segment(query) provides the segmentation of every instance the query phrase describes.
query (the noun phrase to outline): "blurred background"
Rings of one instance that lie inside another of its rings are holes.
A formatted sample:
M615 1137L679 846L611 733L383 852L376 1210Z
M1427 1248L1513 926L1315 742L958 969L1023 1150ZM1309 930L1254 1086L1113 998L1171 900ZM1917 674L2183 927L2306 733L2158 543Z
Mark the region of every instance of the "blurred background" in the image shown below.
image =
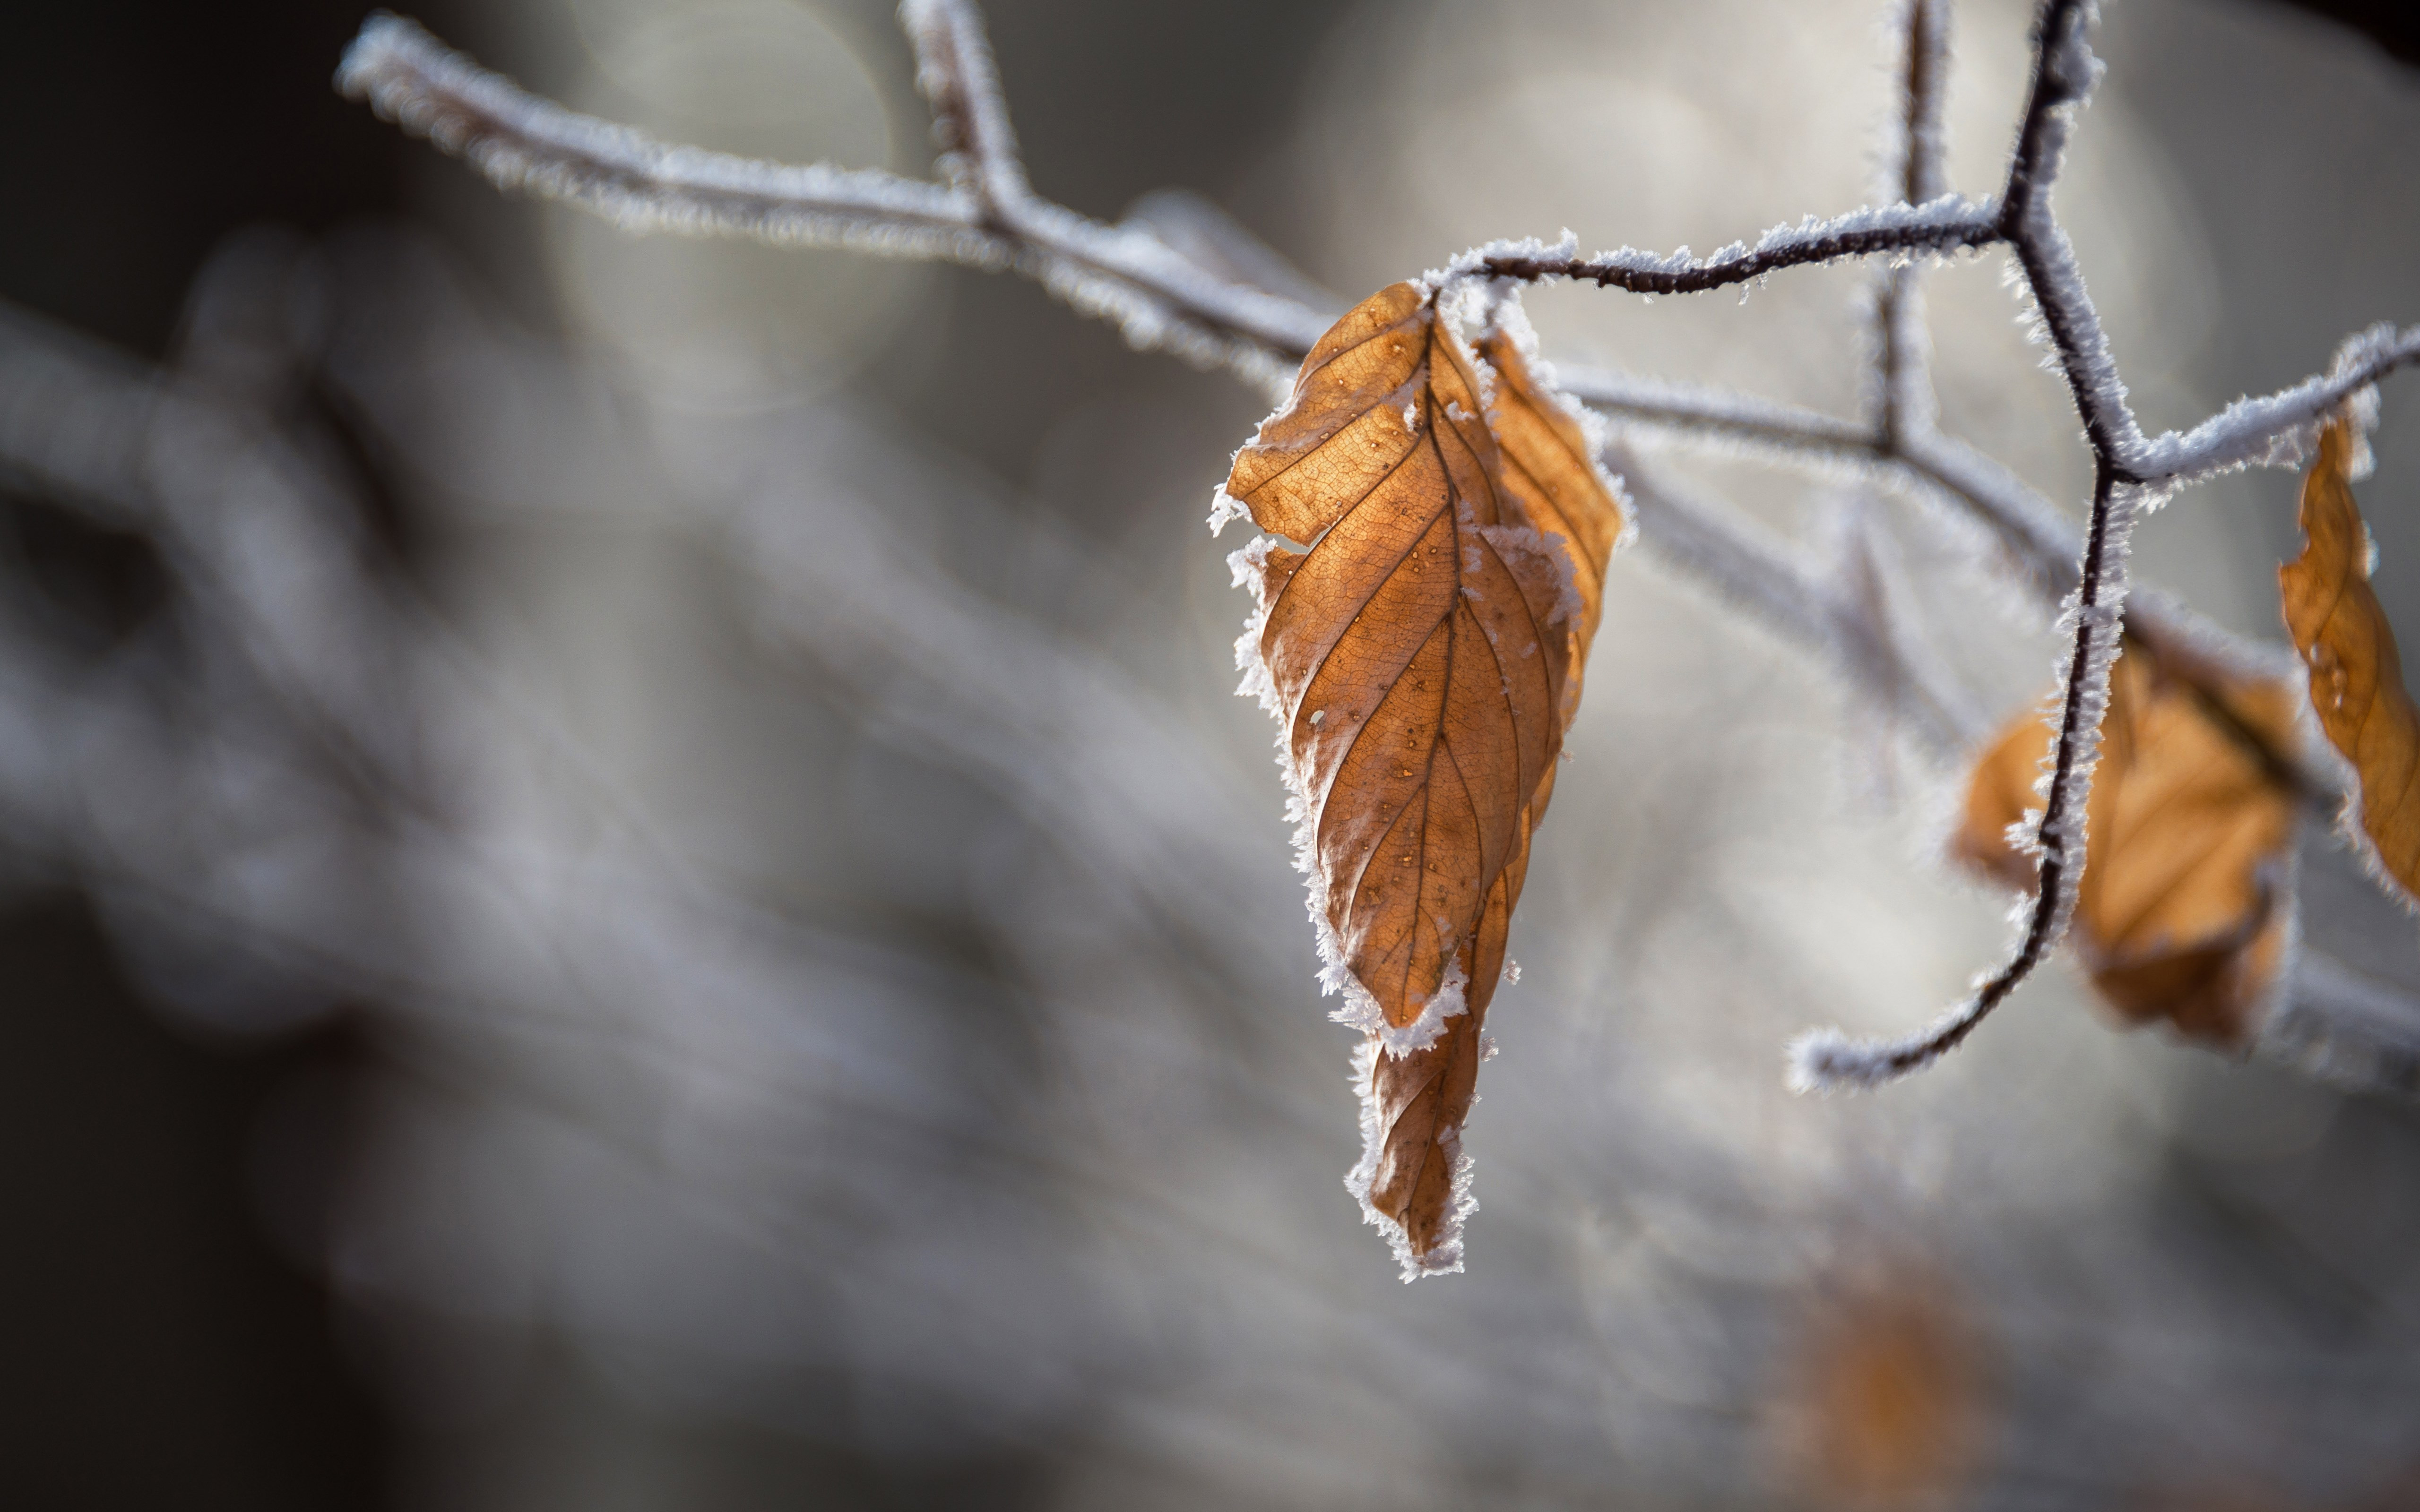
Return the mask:
M1878 1098L1809 1102L1781 1088L1781 1046L1807 1024L1893 1029L1924 1021L2001 949L2005 905L1936 861L1954 784L1827 671L1635 552L1619 564L1554 817L1542 833L1469 1145L1479 1163L1469 1274L1405 1288L1338 1181L1358 1147L1344 1031L1326 1021L1263 715L1230 696L1241 600L1202 516L1260 396L1124 344L1016 278L827 254L628 238L566 210L510 200L328 87L358 8L271 0L240 8L17 7L0 25L0 1490L10 1506L489 1509L1893 1506L2385 1509L2420 1503L2420 1126L2411 1105L2112 1030L2062 965L1938 1071ZM1876 197L1897 40L1869 2L1003 1L985 9L1036 189L1095 217L1221 210L1343 299L1502 235L1698 248ZM2061 204L2148 429L2303 377L2362 325L2419 316L2420 51L2406 7L2122 0ZM727 151L930 171L908 47L875 0L446 0L417 18L484 62L576 107ZM1530 301L1549 353L1854 411L1869 271L1838 268L1696 303L1546 289ZM2049 626L1930 510L1727 458L1668 465L1819 549L1869 509L1900 540L1912 612L1993 722L2041 690ZM2024 342L1994 255L1929 279L1945 423L2066 502L2087 478L2066 395ZM2191 492L2145 525L2142 570L2233 628L2274 638L2273 563L2293 547L2291 476L2257 473ZM1951 181L1994 187L2024 85L2026 6L1967 0L1954 8ZM2366 504L2390 614L2420 625L2420 381L2389 386ZM2368 896L2317 841L2304 931L2362 968L2420 990L2412 922Z

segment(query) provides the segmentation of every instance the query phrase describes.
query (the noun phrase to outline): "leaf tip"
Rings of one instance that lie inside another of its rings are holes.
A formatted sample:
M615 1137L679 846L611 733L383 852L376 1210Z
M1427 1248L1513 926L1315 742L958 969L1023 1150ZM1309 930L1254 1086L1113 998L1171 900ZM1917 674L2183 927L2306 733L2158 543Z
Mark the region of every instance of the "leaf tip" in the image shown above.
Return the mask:
M1406 1216L1386 1212L1373 1197L1391 1131L1381 1095L1378 1073L1388 1056L1378 1037L1372 1033L1355 1049L1352 1083L1361 1106L1362 1156L1342 1180L1360 1208L1364 1224L1377 1228L1387 1240L1404 1283L1465 1272L1465 1230L1467 1218L1480 1208L1472 1190L1475 1161L1462 1149L1460 1127L1439 1128L1434 1134L1435 1146L1450 1163L1450 1183L1444 1208L1425 1248L1419 1248Z

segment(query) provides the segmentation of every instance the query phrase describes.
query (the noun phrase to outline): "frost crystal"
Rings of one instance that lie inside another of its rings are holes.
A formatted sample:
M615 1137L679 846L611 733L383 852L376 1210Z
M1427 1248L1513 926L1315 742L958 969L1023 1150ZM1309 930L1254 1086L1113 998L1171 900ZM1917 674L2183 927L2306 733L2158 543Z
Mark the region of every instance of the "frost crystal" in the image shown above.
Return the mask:
M1238 696L1254 698L1264 709L1283 721L1284 711L1281 698L1261 653L1261 641L1270 606L1264 593L1264 571L1269 553L1280 547L1275 537L1259 536L1227 557L1233 586L1249 588L1254 595L1254 607L1234 646L1234 661L1243 677L1236 690ZM1285 768L1293 784L1291 761L1282 728L1280 733L1280 766Z
M1227 525L1238 519L1249 519L1249 510L1229 493L1222 483L1214 489L1213 508L1206 520L1213 537L1219 535ZM1238 578L1239 586L1244 579Z

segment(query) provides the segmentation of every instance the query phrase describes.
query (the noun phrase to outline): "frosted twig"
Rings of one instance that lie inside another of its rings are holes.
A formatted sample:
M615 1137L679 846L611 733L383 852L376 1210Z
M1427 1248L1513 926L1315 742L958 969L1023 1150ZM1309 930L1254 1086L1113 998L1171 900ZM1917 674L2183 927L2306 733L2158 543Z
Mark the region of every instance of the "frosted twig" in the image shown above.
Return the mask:
M1825 264L1884 254L1940 254L1992 245L2005 238L1998 204L1945 194L1928 203L1863 208L1827 220L1807 219L1768 230L1753 247L1737 241L1702 259L1683 248L1665 256L1626 247L1590 258L1549 256L1481 247L1450 269L1524 282L1561 279L1652 296L1699 293L1751 282L1786 268Z
M1894 475L1903 483L1936 493L1978 518L1999 540L2011 569L2040 596L2054 603L2073 586L2080 534L2072 518L1996 462L1935 430L1913 427L1885 451L1878 428L1789 404L1709 386L1558 363L1558 378L1564 390L1625 425L1650 427L1727 450L1743 446L1778 462L1862 474Z
M989 267L1010 262L1015 249L983 224L982 206L970 193L878 171L784 165L660 143L643 131L582 116L526 93L503 77L481 69L406 19L380 14L369 19L344 56L335 79L339 89L411 132L472 163L499 187L576 204L629 229L737 235L777 243L845 246L890 255L940 256Z
M947 155L962 155L971 185L993 210L1004 217L1030 203L1033 197L1020 159L986 37L971 8L960 0L903 0L899 16L918 56L918 84L932 107L937 142Z
M2055 351L2095 458L2095 486L2080 569L2065 618L2073 637L2064 671L2043 813L2034 828L2038 884L2022 935L2006 965L1981 981L1968 1000L1924 1032L1902 1040L1855 1044L1835 1031L1810 1032L1792 1045L1791 1081L1800 1089L1875 1086L1929 1065L1961 1041L2024 980L2066 933L2085 863L2086 814L2112 667L2118 653L2128 588L2128 542L2145 485L2170 485L2197 462L2204 471L2271 458L2279 442L2318 417L2322 394L2340 399L2419 351L2382 328L2347 348L2335 375L2266 401L2242 402L2195 432L2199 443L2143 439L2068 239L2050 208L2050 191L2062 162L2072 121L2102 69L2088 45L2092 0L2047 0L2038 23L2034 78L2002 202L2002 227L2020 264L2044 334ZM2319 791L2288 754L2261 748L2263 756L2308 795Z
M1923 424L1910 428L1895 455L1885 453L1879 431L1807 409L1711 388L1563 364L1557 370L1562 386L1619 421L1766 453L1776 460L1862 479L1876 476L1940 496L1971 515L1994 534L2009 568L2039 597L2055 605L2074 591L2083 535L2073 519L1994 460ZM2292 674L2290 654L2229 633L2165 594L2138 590L2130 595L2126 616L2129 630L2160 651L2164 665L2223 722L2237 724L2219 694L2226 683L2249 676L2275 678ZM2310 802L2331 810L2340 804L2339 783L2247 729L2240 733L2266 764ZM1699 556L1673 558L1687 570L1699 571ZM1641 525L1650 537L1660 526L1650 517Z
M973 86L962 71L944 97L985 145L986 198L966 187L921 182L878 170L785 165L661 143L644 132L581 115L536 97L448 49L412 23L390 16L372 17L347 53L336 80L344 93L476 167L500 188L578 205L628 230L738 237L786 245L831 246L877 255L947 260L1027 273L1084 313L1111 319L1136 347L1167 349L1200 364L1227 363L1266 387L1314 341L1326 322L1303 304L1211 277L1140 228L1106 226L1024 193L1003 110L980 105L989 57L969 10L917 8L950 44L927 61L962 69L981 58Z
M1332 323L1350 304L1311 279L1208 198L1190 190L1162 188L1146 193L1128 207L1122 224L1146 231L1211 277L1294 301L1313 312L1319 320Z
M2103 68L2089 49L2088 32L2096 8L2093 0L2046 0L2036 26L2033 80L2001 203L2001 229L2015 254L2040 321L2040 333L2053 347L2096 458L2121 483L2142 482L2130 466L2144 443L2070 241L2051 208L2050 192L2063 162L2076 111L2083 105Z
M2289 993L2262 1032L2259 1048L2265 1056L2292 1064L2312 1076L2358 1088L2420 1092L2420 1010L2409 995L2350 969L2330 958L2304 950L2298 962Z
M1606 454L1606 468L1620 475L1637 513L1641 540L1654 554L1781 635L1824 653L1853 684L1907 719L1922 742L1941 757L1953 757L1969 748L1983 733L1963 693L1935 667L1918 661L1867 609L1842 591L1808 554L1726 505L1661 479L1617 444Z
M2094 453L2123 483L2169 488L2223 471L2250 465L2299 465L2317 428L2336 406L2394 370L2420 359L2420 328L2399 333L2390 325L2376 326L2347 339L2329 373L2268 396L2240 399L2189 432L2146 439L2139 429L2067 238L2049 208L2048 196L2072 120L2102 67L2089 51L2086 35L2093 7L2086 0L2051 0L2040 22L2036 83L2004 201L2003 216L2049 340L2056 351Z
M1933 412L1932 393L1927 370L1928 336L1922 315L1919 269L1913 261L1885 269L1876 290L1875 410L1878 447L1885 455L1896 455L1903 435L1915 428L1930 428ZM1943 164L1942 87L1947 64L1947 22L1942 0L1907 0L1899 151L1899 195L1907 204L1925 204L1947 192Z
M2298 466L2306 460L2319 426L2348 400L2396 369L2420 360L2420 326L2399 332L2383 322L2346 339L2329 371L2286 390L2257 398L2240 398L2187 433L2167 432L2145 444L2134 463L2134 471L2147 481L2173 487L2243 467Z
M1907 0L1907 41L1903 63L1903 139L1900 147L1902 198L1913 205L1929 202L1947 191L1944 110L1947 69L1949 66L1947 0Z

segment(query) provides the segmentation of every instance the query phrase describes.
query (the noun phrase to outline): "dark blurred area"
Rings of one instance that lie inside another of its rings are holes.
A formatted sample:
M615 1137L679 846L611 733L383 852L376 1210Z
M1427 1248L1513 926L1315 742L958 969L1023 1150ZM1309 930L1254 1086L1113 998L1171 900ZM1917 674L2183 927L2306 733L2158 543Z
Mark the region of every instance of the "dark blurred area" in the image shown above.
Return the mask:
M2287 3L2337 22L2374 39L2387 53L2405 63L2420 67L2420 19L2410 7L2392 0L2283 0Z
M253 1173L262 1107L299 1077L346 1073L376 1053L348 1017L271 1042L224 1041L163 1022L122 975L84 899L44 888L13 890L0 932L7 1047L0 1051L0 1184L10 1214L0 1279L8 1300L0 1390L0 1497L18 1507L373 1508L390 1505L386 1416L342 1345L336 1307L322 1283L273 1246L262 1224ZM10 299L147 355L166 350L195 267L230 230L263 220L319 230L399 208L411 146L336 98L326 83L361 8L271 2L235 7L95 4L11 8L0 30L0 195L16 208L0 246L0 289ZM13 487L0 494L0 529L59 600L41 608L100 655L159 605L159 569L145 546L92 529Z
M123 967L86 898L0 856L10 882L0 921L0 1187L10 1228L0 1273L0 1502L13 1507L326 1509L450 1504L442 1487L398 1491L412 1436L433 1432L393 1381L396 1333L417 1334L412 1357L445 1358L453 1324L396 1307L374 1316L344 1301L294 1241L293 1192L328 1194L366 1086L397 1072L452 1085L367 997L304 1016L294 1028L234 1037L157 1011ZM528 265L542 208L502 204L467 171L336 97L328 79L364 8L272 0L227 8L97 3L11 7L0 31L0 201L14 208L0 245L0 297L152 360L171 352L195 271L230 233L266 222L313 238L407 218L426 228L525 327L553 335L565 322ZM1386 14L1336 0L1161 5L1115 0L1001 0L985 8L1037 190L1104 219L1163 184L1196 189L1251 223L1281 211L1263 172L1337 26ZM912 409L954 461L1024 486L1056 479L1042 503L1078 539L1121 533L1133 499L1067 482L1065 416L1143 386L1206 412L1205 432L1240 434L1258 406L1227 379L1135 355L1105 326L1079 321L1028 283L949 270L862 371L864 397ZM1053 1465L1084 1446L1054 1427L925 1458L730 1418L675 1414L668 1458L694 1466L695 1506L1041 1506ZM162 566L141 539L93 527L11 483L0 494L4 545L51 596L9 610L39 617L72 654L104 660L159 609ZM541 89L562 87L546 15L451 1L411 8L440 36ZM435 526L386 481L388 452L336 398L305 393L350 474L387 516L373 522L389 569L409 579ZM1027 989L964 933L947 903L879 922L922 952ZM2307 0L2406 63L2420 63L2420 7ZM909 63L879 6L829 7L871 61L904 79ZM543 1443L549 1427L513 1419L598 1388L525 1394L483 1421ZM2231 1198L2183 1171L2164 1221L2198 1225ZM529 1493L526 1506L659 1505L573 1476L573 1489ZM263 1215L264 1162L299 1159L324 1168L277 1177L287 1239ZM791 1384L799 1402L845 1401L863 1384L804 1373ZM587 1381L545 1342L512 1369ZM2312 1286L2309 1271L2257 1252L2244 1262ZM2061 1495L2047 1476L2034 1505L2121 1504ZM2408 1183L2350 1199L2407 1207ZM899 130L904 163L925 155L912 122ZM1536 1504L1575 1504L1587 1496L1547 1484ZM2348 1330L2364 1327L2360 1306L2331 1297ZM270 1150L263 1127L310 1130ZM471 1329L458 1344L466 1358L489 1346Z

